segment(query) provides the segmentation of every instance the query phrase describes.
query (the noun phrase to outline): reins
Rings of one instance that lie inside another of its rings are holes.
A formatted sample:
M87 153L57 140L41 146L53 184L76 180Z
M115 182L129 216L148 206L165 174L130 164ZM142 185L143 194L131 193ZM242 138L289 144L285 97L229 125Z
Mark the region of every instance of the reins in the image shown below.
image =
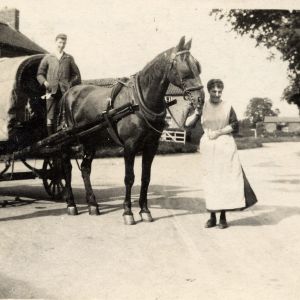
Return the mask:
M173 114L169 108L168 106L167 109L171 117L174 121L177 127L181 129L184 129L184 127L179 124L175 118Z

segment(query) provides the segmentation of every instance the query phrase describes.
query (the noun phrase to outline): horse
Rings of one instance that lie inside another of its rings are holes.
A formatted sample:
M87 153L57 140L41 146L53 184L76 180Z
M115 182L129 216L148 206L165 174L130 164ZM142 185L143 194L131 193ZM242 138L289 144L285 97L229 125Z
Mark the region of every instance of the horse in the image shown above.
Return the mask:
M153 218L148 207L147 193L150 182L151 166L159 144L160 137L165 126L166 104L164 97L170 83L182 89L184 94L184 98L188 101L179 125L182 127L191 110L197 105L202 107L204 100L203 86L200 78L201 68L200 64L190 53L192 41L185 43L185 37L182 37L177 45L161 53L130 79L129 83L120 90L114 101L114 107L119 107L129 102L133 102L139 104L139 111L120 120L115 126L115 132L124 147L125 175L124 181L126 190L123 206L123 216L125 224L132 225L136 223L131 208L131 191L135 180L134 169L135 156L138 152L142 152L142 164L141 187L139 201L141 221L153 222ZM110 96L110 89L93 85L79 85L71 88L64 94L62 103L65 114L64 122L69 126L75 126L93 122L107 107L107 100ZM100 211L91 184L90 177L92 163L96 150L107 136L107 132L102 130L78 142L83 146L83 154L81 166L81 172L85 187L86 197L90 215L99 215ZM78 214L71 186L71 178L72 172L71 157L68 149L64 149L62 156L62 167L66 183L64 191L64 199L67 203L67 214L72 215ZM60 126L62 121L59 121Z

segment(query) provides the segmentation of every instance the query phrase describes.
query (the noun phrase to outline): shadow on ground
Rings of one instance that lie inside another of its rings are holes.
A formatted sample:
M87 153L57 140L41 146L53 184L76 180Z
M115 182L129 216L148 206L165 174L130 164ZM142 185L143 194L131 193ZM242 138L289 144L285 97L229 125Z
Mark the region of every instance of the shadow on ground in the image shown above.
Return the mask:
M164 216L155 218L156 220L183 216L189 215L206 213L204 199L196 196L200 190L179 186L172 186L154 185L149 188L149 202L153 214L155 217L155 209L166 209L169 213ZM1 201L1 195L30 199L15 205L29 205L34 207L35 211L30 213L2 218L0 216L0 221L9 221L51 216L62 216L66 214L66 208L51 208L52 201L48 200L50 202L45 204L46 195L42 187L35 186L31 187L25 185L12 188L1 188L0 197ZM258 204L252 208L252 216L243 217L242 213L240 214L241 218L235 220L229 221L232 226L253 226L276 225L285 219L293 216L300 215L300 207L290 206L262 205ZM102 215L109 214L116 211L122 212L122 201L124 197L124 187L119 187L113 186L107 188L99 189L95 189L95 194L99 204ZM79 212L79 214L87 213L87 206L85 200L85 192L83 188L74 188L74 193ZM132 195L133 207L138 207L138 198L140 186L135 186L132 190Z
M43 298L43 300L46 296L48 298L45 294L45 292L40 290L35 287L30 286L29 284L23 281L10 278L0 273L0 299L24 299L25 296L27 300L28 299L32 299Z
M257 205L251 210L255 213L252 216L248 216L244 218L240 218L232 221L229 221L231 226L267 226L279 224L281 222L285 219L295 216L300 216L300 207L291 206L261 205Z
M173 212L168 215L155 219L170 218L177 216L191 214L199 214L205 212L205 206L204 199L196 196L198 190L177 186L170 186L154 185L149 188L149 203L152 211L158 208L161 209L168 209L173 210ZM13 206L29 205L33 206L36 211L26 214L1 218L0 221L19 220L34 218L38 217L57 216L66 215L66 208L51 208L52 201L48 200L50 203L45 203L46 196L42 187L34 186L29 187L25 185L12 188L1 188L0 197L1 202L1 196L19 197L20 199L25 198L30 200L12 202ZM122 203L125 192L124 187L108 187L110 188L96 189L94 191L99 204L102 215L111 213L115 211L122 211ZM87 207L85 199L85 190L82 188L74 188L73 190L78 208L79 214L87 213ZM140 186L135 186L132 190L132 196L133 207L138 207L138 198ZM180 211L180 212L174 214L174 209ZM193 193L190 197L186 195Z
M283 184L295 184L299 185L300 183L300 179L275 179L277 180L272 179L274 180L269 180L269 182Z

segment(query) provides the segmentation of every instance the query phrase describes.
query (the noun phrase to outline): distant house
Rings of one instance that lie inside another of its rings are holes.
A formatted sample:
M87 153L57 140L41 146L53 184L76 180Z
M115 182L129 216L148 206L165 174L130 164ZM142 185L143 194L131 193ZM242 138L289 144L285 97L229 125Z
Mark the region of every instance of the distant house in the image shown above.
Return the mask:
M177 104L171 107L170 109L172 113L172 114L176 120L180 120L182 113L182 104L186 104L185 103L183 96L183 91L179 88L175 86L172 84L170 84L166 93L165 97L166 103L175 99L177 100ZM176 122L169 113L170 112L167 112L166 121L168 123L169 129L178 129L178 124L177 126Z
M30 55L37 54L47 53L47 51L35 43L19 31L19 11L16 9L11 9L5 8L0 11L0 57L14 57Z
M166 121L169 127L162 133L162 140L172 142L172 141L180 143L190 142L194 144L199 144L200 138L203 132L199 121L195 128L186 130L187 129L178 128L177 121L180 121L182 117L182 112L185 105L187 104L183 96L183 91L179 88L171 84L170 84L166 93L165 98L166 103L175 99L177 100L177 104L170 107L172 117L167 110ZM103 79L99 79L83 80L83 83L87 84L91 84L105 87L109 87L116 83L116 78L105 78Z
M272 133L276 131L289 132L300 132L300 117L284 117L270 116L266 116L264 119L264 126L266 131L270 133Z

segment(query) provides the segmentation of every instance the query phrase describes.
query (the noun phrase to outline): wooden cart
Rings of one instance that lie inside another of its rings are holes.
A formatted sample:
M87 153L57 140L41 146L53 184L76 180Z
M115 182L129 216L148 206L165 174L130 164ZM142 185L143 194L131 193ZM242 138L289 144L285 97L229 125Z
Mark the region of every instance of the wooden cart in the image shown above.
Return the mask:
M67 147L76 154L80 150L80 146L76 142L81 138L100 130L106 129L109 125L108 123L115 123L126 116L134 112L138 109L137 105L127 104L121 107L107 111L103 111L96 121L86 125L63 130L46 137L45 130L45 101L41 100L41 97L45 91L43 91L36 80L36 75L38 66L44 55L34 55L32 56L0 59L0 138L0 164L4 164L1 172L0 170L0 181L24 180L38 178L42 179L46 192L50 195L52 199L60 199L64 190L65 182L62 170L61 157L61 149ZM27 167L29 171L23 172L15 172L15 161L20 161ZM36 168L30 164L30 159L43 159L43 165L41 169Z

